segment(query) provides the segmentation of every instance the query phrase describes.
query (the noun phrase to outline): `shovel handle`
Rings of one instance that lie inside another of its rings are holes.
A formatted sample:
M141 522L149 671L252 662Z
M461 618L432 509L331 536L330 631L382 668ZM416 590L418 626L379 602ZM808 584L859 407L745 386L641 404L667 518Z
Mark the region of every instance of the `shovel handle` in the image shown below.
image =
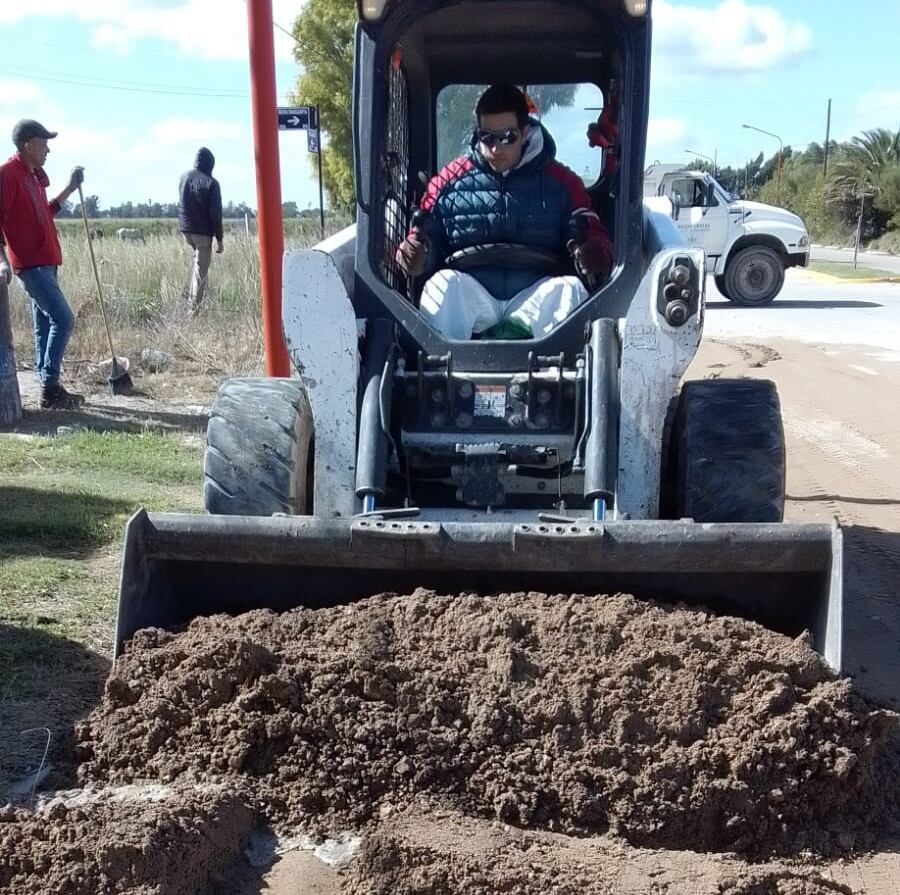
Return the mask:
M90 237L90 230L84 202L83 191L80 183L77 187L79 197L81 214L84 226L91 264L97 289L98 299L112 357L116 357L114 349L109 325L103 300L102 292L102 288L93 248L93 242Z

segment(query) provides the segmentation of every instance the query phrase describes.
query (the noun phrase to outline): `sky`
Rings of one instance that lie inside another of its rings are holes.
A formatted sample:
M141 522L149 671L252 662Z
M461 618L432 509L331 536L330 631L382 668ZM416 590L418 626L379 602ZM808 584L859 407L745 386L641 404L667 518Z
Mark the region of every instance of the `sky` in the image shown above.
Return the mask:
M0 137L10 134L16 120L31 116L59 134L46 167L53 183L61 188L73 164L86 166L85 193L98 195L103 208L126 201L176 201L178 179L202 144L214 150L224 199L256 207L244 0L6 0L0 6ZM814 141L824 143L828 98L832 99L832 139L845 140L871 127L900 128L900 0L767 0L654 0L651 110L646 161L689 162L692 152L716 159L720 165L741 165L760 151L772 155L779 140L741 127L746 123L780 136L785 144L799 149ZM282 200L296 202L300 208L318 207L318 189L302 132L281 132ZM292 56L291 26L304 0L273 0L278 102L285 105L301 71ZM561 157L579 171L584 168L584 112L580 109L547 119L560 145Z

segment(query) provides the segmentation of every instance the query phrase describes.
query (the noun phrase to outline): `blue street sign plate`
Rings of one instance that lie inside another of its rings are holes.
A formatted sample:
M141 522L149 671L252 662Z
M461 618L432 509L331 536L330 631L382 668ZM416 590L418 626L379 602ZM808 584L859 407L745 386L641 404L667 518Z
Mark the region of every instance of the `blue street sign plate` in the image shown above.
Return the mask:
M302 130L317 129L317 111L315 106L300 106L298 107L277 107L278 128L282 130L298 129Z

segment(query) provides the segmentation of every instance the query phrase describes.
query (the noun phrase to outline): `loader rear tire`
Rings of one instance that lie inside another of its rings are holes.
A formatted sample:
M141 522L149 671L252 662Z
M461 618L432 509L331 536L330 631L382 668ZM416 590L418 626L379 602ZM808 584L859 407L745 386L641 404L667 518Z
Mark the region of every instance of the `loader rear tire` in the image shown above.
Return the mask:
M686 382L679 396L671 434L671 472L673 478L676 518L691 518L698 522L722 522L745 523L782 522L784 513L785 487L785 442L778 395L774 382L751 379L718 379Z
M313 420L304 384L299 378L229 379L220 386L208 423L203 492L205 508L209 514L267 516L277 513L296 515L309 513L312 494L307 475L313 431Z

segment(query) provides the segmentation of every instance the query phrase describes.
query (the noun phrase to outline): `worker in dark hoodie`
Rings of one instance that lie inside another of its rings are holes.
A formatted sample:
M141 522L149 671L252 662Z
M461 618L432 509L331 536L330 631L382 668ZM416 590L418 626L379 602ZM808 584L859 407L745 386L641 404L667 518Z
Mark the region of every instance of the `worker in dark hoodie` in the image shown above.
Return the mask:
M220 185L212 175L215 159L212 152L203 146L197 153L194 168L182 175L179 186L179 228L188 244L193 250L193 265L189 293L189 306L192 314L198 313L205 292L212 251L212 240L216 239L216 253L223 253L223 236L222 203Z

